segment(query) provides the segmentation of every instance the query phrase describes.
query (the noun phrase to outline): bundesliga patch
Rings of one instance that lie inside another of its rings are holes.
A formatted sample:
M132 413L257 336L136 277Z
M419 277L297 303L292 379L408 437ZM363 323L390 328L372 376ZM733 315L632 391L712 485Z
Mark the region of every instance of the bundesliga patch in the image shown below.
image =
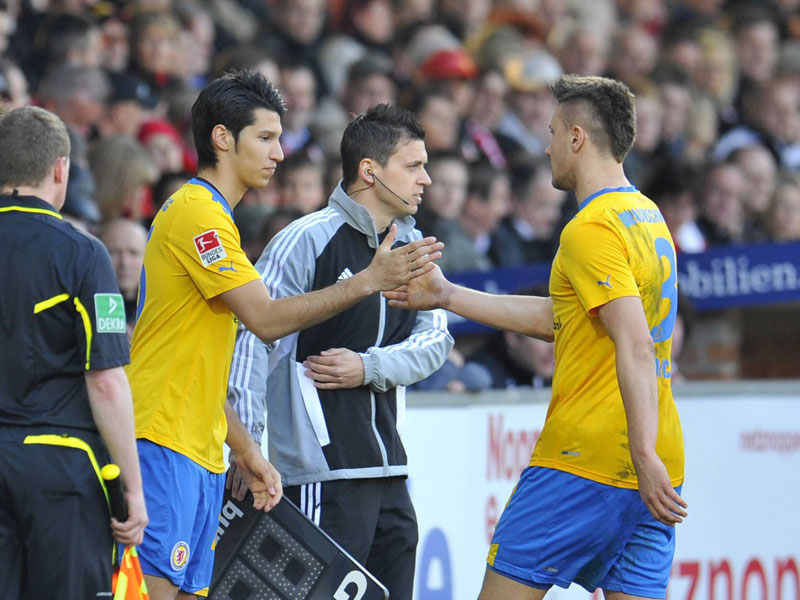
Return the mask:
M226 251L219 238L216 229L212 229L192 238L202 263L205 268L227 257Z
M94 302L96 319L95 328L98 333L126 333L126 321L124 305L122 296L118 293L96 293L94 296Z
M188 544L182 540L176 543L171 552L171 566L174 571L181 571L186 567L190 553Z

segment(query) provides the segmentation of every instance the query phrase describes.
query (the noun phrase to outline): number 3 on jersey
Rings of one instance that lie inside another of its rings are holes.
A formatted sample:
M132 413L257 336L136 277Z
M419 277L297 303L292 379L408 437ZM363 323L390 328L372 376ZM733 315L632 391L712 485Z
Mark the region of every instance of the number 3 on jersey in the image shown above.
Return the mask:
M677 312L678 297L677 284L677 275L676 260L674 248L667 238L660 237L655 240L655 249L659 259L666 258L669 263L670 270L668 278L662 283L661 290L661 300L669 300L669 311L664 319L651 329L651 336L654 342L658 343L668 340L672 335L674 328Z

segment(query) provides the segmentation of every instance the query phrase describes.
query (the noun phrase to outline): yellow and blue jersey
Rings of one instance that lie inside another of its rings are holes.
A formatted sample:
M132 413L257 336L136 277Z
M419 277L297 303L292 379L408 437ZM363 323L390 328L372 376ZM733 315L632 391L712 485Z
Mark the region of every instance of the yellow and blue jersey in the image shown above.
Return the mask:
M637 480L629 449L626 416L617 380L615 345L597 316L598 308L619 297L640 296L655 348L659 410L659 424L656 451L666 466L672 485L677 486L683 482L684 455L681 426L671 391L671 340L677 312L677 276L674 243L657 206L633 187L600 190L581 203L578 214L564 228L550 276L550 292L553 302L556 363L551 401L543 430L532 455L530 465L557 469L605 484L625 488L637 488Z
M220 294L261 278L242 250L230 207L220 193L209 182L195 177L167 199L155 218L147 242L139 294L138 316L132 339L131 362L128 372L132 387L137 438L147 439L184 455L212 472L224 472L223 445L228 430L224 410L227 383L236 331L236 318L220 298Z

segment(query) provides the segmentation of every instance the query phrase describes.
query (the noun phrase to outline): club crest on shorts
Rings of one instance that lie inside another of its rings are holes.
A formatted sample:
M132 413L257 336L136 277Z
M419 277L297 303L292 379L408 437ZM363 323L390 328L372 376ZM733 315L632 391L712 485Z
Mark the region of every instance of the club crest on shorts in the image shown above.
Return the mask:
M218 236L216 228L196 235L193 239L197 251L204 267L207 267L227 257L227 253Z
M171 552L170 562L173 570L180 571L184 569L188 562L190 551L188 544L182 540L176 543Z

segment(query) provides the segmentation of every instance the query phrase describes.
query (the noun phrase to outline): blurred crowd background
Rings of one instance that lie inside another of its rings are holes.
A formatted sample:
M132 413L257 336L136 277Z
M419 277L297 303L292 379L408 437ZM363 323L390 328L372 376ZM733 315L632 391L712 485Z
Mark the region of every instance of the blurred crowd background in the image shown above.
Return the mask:
M147 229L160 204L194 172L196 159L191 139L190 108L202 85L228 69L260 69L283 93L287 106L281 141L286 157L267 189L249 191L234 213L247 254L255 261L271 237L292 220L323 206L340 177L339 140L348 120L377 102L399 103L415 112L425 129L431 183L417 218L420 230L447 243L441 267L448 274L552 261L561 229L577 210L576 199L552 187L546 148L554 102L547 85L563 73L612 76L628 84L637 97L638 138L624 165L630 181L658 204L681 252L700 252L715 246L800 240L800 0L147 0L124 2L81 0L0 0L0 102L11 108L33 102L58 114L69 126L73 142L69 191L63 213L79 226L101 237L111 252L132 320ZM445 367L418 387L456 391L525 385L549 386L553 365L552 346L509 333L462 336ZM675 346L674 380L696 360L698 339L720 337L721 360L734 363L695 376L728 377L786 375L786 371L747 371L748 360L762 352L759 340L748 339L748 324L759 323L759 315L732 313L695 315L689 301L681 303L681 327ZM685 331L689 359L680 360ZM539 288L524 288L517 293L547 293Z

